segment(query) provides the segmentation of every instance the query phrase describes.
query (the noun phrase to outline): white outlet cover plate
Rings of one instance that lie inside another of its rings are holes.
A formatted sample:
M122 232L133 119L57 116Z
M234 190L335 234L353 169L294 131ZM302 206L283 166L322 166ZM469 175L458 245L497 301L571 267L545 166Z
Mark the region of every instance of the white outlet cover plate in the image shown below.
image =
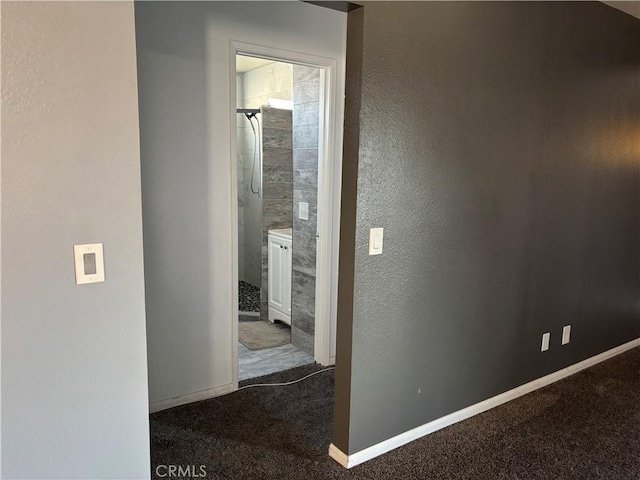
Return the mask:
M384 228L370 228L369 245L369 255L377 255L382 254L383 246L383 238Z
M104 282L105 280L103 250L103 243L93 244L74 245L74 257L76 285L91 283Z
M308 220L309 216L309 204L305 202L299 202L299 209L298 216L300 220Z
M562 345L567 345L565 344L571 343L570 342L571 325L567 325L563 327L562 336Z
M542 339L541 351L543 352L548 350L549 349L550 337L550 333L548 332L543 334Z

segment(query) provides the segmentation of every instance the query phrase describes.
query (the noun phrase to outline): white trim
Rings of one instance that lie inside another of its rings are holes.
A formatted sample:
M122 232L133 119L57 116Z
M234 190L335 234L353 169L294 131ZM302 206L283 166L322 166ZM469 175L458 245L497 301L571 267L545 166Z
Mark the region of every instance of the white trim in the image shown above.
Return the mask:
M149 413L153 413L178 406L190 403L209 399L229 393L237 389L237 385L233 383L227 384L175 397L168 399L149 403Z
M335 282L337 278L337 248L339 240L339 207L340 202L342 158L341 149L341 122L338 122L337 115L341 98L337 95L339 87L337 75L338 65L335 59L240 42L231 40L230 45L230 125L236 125L236 75L235 59L237 54L253 56L320 68L323 73L321 77L320 121L318 153L318 209L317 230L319 234L317 245L314 353L315 360L322 365L330 365L332 355L331 348L332 338L336 333L334 328L337 309L337 297L333 291L337 289ZM231 160L233 164L231 192L232 197L232 247L233 253L232 288L233 296L232 317L233 380L237 389L237 348L238 328L236 319L238 314L238 238L237 175L236 160L237 150L235 129L230 129Z
M332 444L329 448L329 456L347 468L353 467L424 436L464 420L544 387L627 351L640 345L640 338L632 341L560 370L468 407L393 437L355 453L347 455Z
M341 185L341 176L336 178L334 174L334 165L341 162L341 155L334 153L335 133L331 127L336 125L335 112L335 79L336 65L334 61L330 66L321 71L320 82L320 90L322 94L319 104L319 116L318 161L317 227L316 246L316 282L315 305L314 358L320 364L326 366L330 364L330 350L332 330L332 301L331 290L333 279L333 266L331 262L333 244L332 239L339 236L339 213L334 210L333 206L336 200L333 196L334 192L334 185ZM333 222L336 214L338 218L338 228Z
M239 244L238 239L239 231L238 226L239 216L238 203L237 128L237 103L236 80L236 49L232 41L230 46L229 65L230 78L229 87L229 99L230 109L229 114L230 138L231 184L231 227L230 225L232 258L231 281L232 302L231 309L231 352L232 356L231 367L233 391L238 390L238 330L239 308Z

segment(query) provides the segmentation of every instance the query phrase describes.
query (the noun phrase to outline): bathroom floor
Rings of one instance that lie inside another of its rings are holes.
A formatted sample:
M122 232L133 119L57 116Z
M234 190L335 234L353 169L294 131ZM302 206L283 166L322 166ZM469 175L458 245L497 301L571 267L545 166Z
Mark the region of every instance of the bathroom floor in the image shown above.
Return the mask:
M239 312L260 312L260 288L253 285L245 281L241 280L239 282Z
M291 344L257 350L251 350L238 341L238 377L240 381L273 373L304 365L316 362L314 358ZM254 321L257 317L244 315L242 313L260 313L260 288L245 281L239 281L239 306L240 316L239 321Z
M314 358L291 344L255 351L249 349L238 341L238 375L239 381L277 372L304 365L314 363Z

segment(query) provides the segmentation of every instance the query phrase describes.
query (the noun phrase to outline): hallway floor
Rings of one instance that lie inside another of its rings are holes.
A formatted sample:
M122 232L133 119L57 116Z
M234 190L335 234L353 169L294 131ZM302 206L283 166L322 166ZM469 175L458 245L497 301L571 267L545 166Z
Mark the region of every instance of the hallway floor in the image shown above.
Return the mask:
M372 480L398 479L499 480L516 479L537 480L560 479L590 480L594 479L637 480L640 476L640 347L479 415L431 434L348 470L328 457L328 448L332 438L333 396L333 371L323 372L290 386L250 388L227 395L163 411L150 416L152 478L158 478L155 467L168 464L205 466L207 479ZM309 365L243 383L270 383L292 381L321 368L317 365ZM390 413L398 406L389 405Z
M238 342L238 376L240 381L281 371L290 369L296 367L314 363L314 358L306 353L298 349L294 345L289 344L276 347L253 351L246 347L242 343Z

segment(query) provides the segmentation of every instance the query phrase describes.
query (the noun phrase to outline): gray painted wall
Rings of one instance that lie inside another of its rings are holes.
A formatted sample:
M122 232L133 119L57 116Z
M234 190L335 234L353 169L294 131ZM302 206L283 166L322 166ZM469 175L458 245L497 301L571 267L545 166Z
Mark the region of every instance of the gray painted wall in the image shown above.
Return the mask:
M293 70L293 212L292 285L292 319L291 340L293 344L310 355L314 355L316 270L316 242L317 220L319 114L320 102L320 68L294 65ZM308 220L299 219L299 202L307 202L309 210Z
M138 119L133 3L129 2L2 2L2 251L2 362L2 478L27 479L149 478L149 441ZM73 244L104 243L106 282L75 286Z
M347 127L359 116L360 130L348 128L345 133L345 181L343 185L343 226L355 223L355 238L343 231L341 251L336 388L336 445L349 454L639 337L639 225L640 21L597 2L369 2L364 7L362 66L348 64L350 81L362 79L360 99L346 103ZM368 257L368 228L385 227L384 254ZM561 331L564 324L573 325L571 344L560 346ZM540 353L541 333L551 332L551 350ZM359 45L349 30L349 50ZM355 157L349 147L355 139L360 151Z

